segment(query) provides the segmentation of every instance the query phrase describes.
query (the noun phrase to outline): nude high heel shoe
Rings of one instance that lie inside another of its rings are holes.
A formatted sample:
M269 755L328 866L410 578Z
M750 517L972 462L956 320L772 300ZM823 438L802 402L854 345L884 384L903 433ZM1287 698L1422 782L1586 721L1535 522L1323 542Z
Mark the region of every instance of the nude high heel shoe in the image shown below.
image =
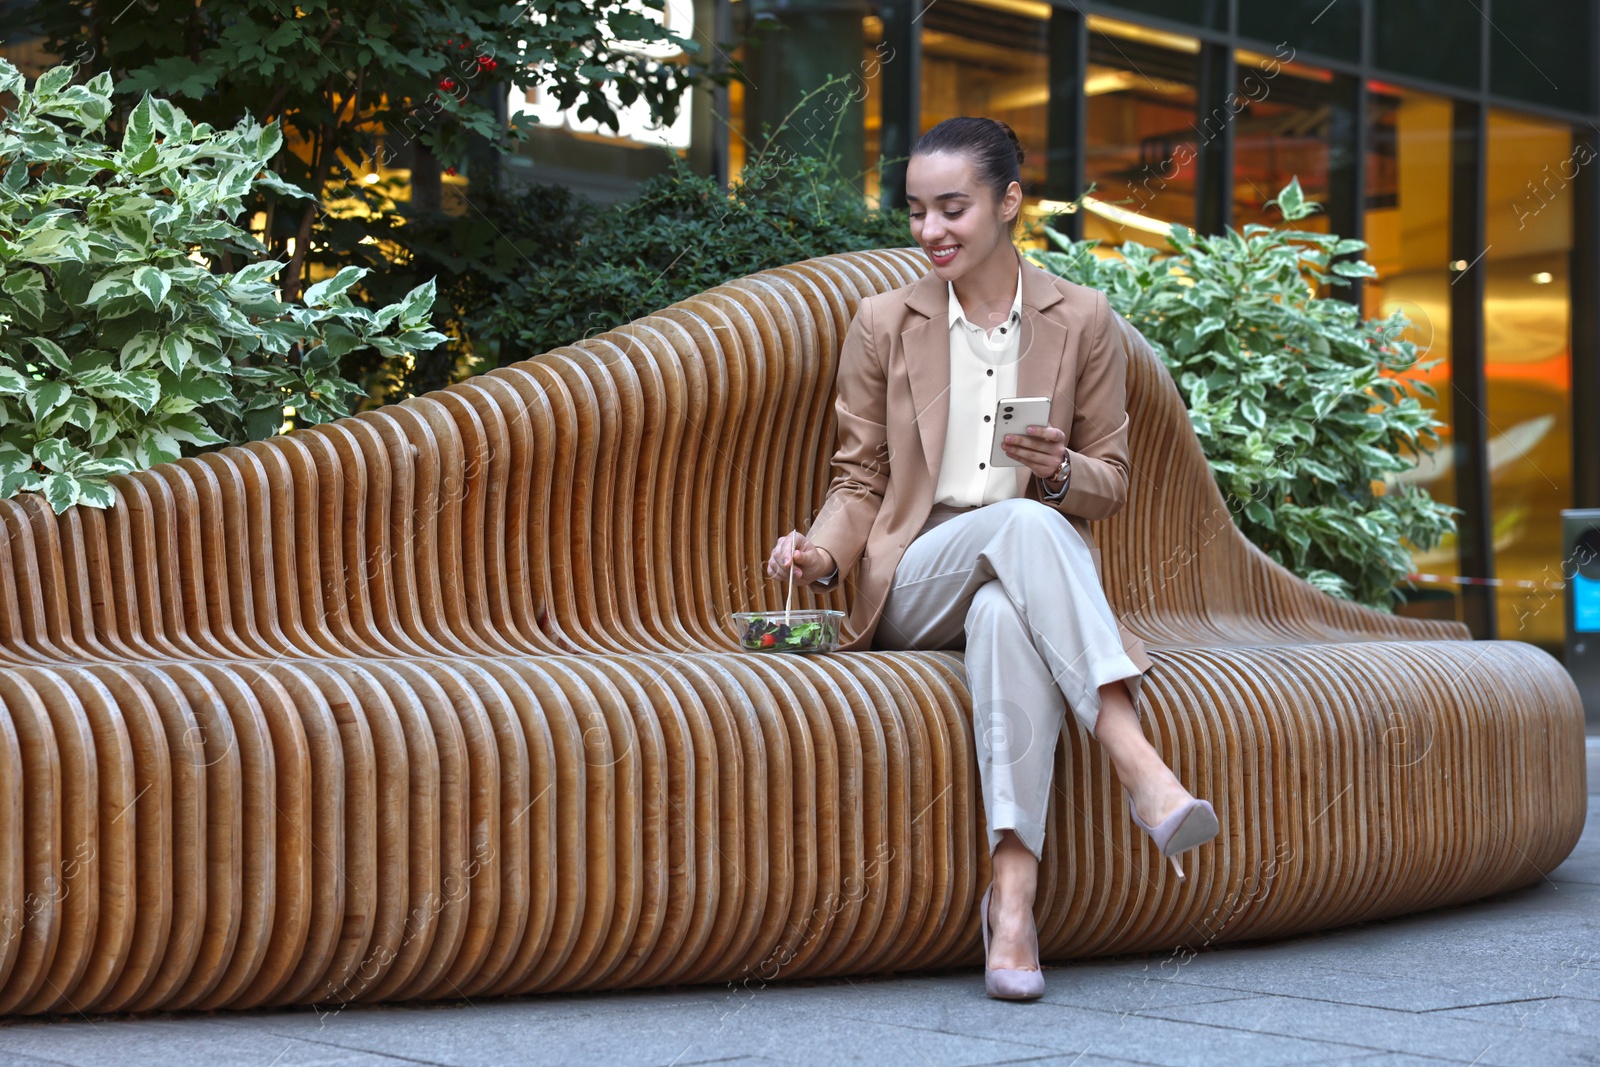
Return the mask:
M998 999L1029 1000L1042 996L1044 989L1042 969L1029 970L1004 968L992 969L988 967L988 959L991 934L988 909L993 887L991 882L980 903L980 916L983 934L985 962L985 980L987 996ZM1036 927L1033 936L1033 949L1036 968L1039 954Z
M1128 793L1128 806L1133 822L1149 835L1163 855L1170 860L1180 881L1186 878L1176 856L1180 853L1209 841L1219 833L1220 825L1210 802L1191 797L1154 828L1141 819L1131 797Z

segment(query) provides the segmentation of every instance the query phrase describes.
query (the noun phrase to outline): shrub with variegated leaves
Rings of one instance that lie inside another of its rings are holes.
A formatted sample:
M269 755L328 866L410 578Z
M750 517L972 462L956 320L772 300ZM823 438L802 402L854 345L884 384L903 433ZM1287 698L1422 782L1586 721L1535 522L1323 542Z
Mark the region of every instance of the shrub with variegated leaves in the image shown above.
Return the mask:
M1175 379L1233 521L1266 554L1327 592L1385 610L1393 608L1395 587L1412 569L1410 546L1426 550L1454 531L1454 508L1438 503L1423 489L1394 479L1437 446L1440 424L1419 398L1434 393L1416 374L1433 366L1406 336L1410 323L1399 311L1383 319L1366 319L1354 304L1322 294L1324 287L1376 275L1371 265L1353 256L1366 248L1365 242L1307 230L1251 225L1219 235L1201 235L1179 224L1171 227L1166 251L1128 242L1109 258L1093 254L1094 241L1074 241L1046 227L1053 249L1028 254L1049 271L1106 292L1110 301L1152 344ZM1317 210L1294 179L1273 202L1288 223L1298 222Z
M355 306L346 294L365 272L352 266L308 288L301 303L283 303L273 280L283 264L262 258L265 248L239 223L247 197L258 188L310 198L274 175L268 164L283 146L279 129L247 119L225 131L192 122L172 103L146 95L112 135L112 80L107 74L73 85L74 67L54 67L30 86L14 67L0 59L0 92L14 95L18 103L0 119L0 497L40 490L58 513L76 502L104 508L114 499L107 477L170 460L197 449L267 437L279 431L289 409L298 423L316 423L346 414L356 388L336 373L340 358L361 347L395 359L434 347L445 338L427 327L434 296L431 280L382 310Z

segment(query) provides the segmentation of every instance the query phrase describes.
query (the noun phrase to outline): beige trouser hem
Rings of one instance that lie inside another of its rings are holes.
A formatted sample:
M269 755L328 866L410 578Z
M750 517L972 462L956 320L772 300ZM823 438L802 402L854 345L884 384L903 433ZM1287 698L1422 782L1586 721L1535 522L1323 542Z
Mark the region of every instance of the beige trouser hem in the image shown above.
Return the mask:
M1003 829L1012 829L1035 856L1041 858L1056 746L1067 706L1092 736L1099 715L1101 685L1123 679L1137 711L1143 674L1127 655L1087 545L1066 517L1045 503L1023 497L964 510L936 504L926 524L899 561L872 647L886 649L964 649L990 850L997 848Z

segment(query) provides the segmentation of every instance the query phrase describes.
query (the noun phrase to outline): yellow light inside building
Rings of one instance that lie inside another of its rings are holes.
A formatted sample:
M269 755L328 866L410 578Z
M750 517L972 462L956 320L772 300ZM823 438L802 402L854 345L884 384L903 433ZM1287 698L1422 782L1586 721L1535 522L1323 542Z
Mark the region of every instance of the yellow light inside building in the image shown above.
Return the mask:
M1133 228L1160 236L1165 236L1170 232L1171 224L1162 220L1149 217L1097 199L1086 195L1082 200L1083 209L1117 225ZM1047 199L1041 199L1027 210L1032 214L1050 215L1076 213L1077 208L1072 202Z
M1140 214L1109 203L1102 202L1091 197L1085 197L1083 201L1084 209L1112 223L1160 236L1165 236L1171 231L1171 224L1167 222Z

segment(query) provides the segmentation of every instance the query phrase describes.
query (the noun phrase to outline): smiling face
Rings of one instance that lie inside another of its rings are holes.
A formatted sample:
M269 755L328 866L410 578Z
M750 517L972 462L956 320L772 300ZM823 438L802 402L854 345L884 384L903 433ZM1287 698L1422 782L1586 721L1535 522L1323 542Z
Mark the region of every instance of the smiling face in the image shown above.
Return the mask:
M965 155L939 152L914 155L907 163L906 184L910 228L914 238L928 255L938 276L951 282L988 261L1004 262L1007 270L1014 270L1014 257L1009 231L1023 200L1019 184L1011 181L1004 196L997 199L992 190L978 179L971 162Z

